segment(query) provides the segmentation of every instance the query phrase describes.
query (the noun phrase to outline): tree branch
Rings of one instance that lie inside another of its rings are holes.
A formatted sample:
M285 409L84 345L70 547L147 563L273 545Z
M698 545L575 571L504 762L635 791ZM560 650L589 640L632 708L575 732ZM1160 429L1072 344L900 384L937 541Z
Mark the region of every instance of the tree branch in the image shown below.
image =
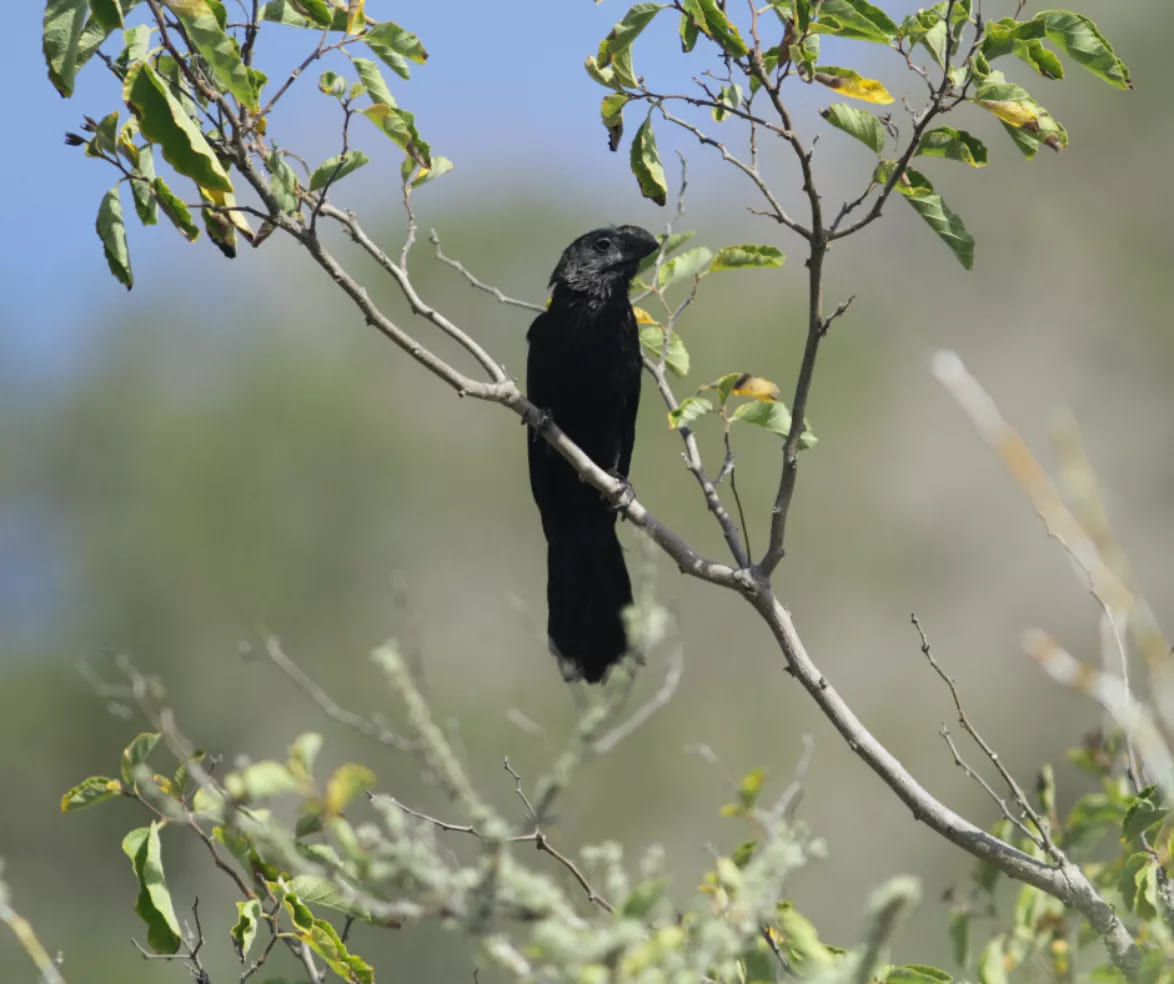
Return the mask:
M1012 878L1036 887L1085 915L1103 942L1114 964L1128 976L1138 967L1142 952L1111 904L1104 900L1079 867L1065 859L1054 865L1028 855L996 838L948 808L925 790L886 747L868 730L809 657L788 612L769 590L764 590L749 600L767 623L785 657L788 671L798 680L852 749L913 812L913 817L972 856L987 861Z

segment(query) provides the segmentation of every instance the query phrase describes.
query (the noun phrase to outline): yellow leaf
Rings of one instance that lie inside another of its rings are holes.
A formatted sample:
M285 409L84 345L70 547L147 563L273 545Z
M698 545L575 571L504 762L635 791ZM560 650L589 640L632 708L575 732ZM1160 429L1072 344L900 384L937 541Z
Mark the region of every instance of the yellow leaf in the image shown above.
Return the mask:
M238 229L251 241L253 234L253 230L242 212L236 208L236 200L232 192L198 186L201 198L226 210L219 213L229 222Z
M349 0L347 8L346 35L353 35L359 32L365 25L364 12L365 0Z
M633 306L633 312L636 318L636 324L641 325L645 324L659 326L661 324L655 320L645 309L637 306Z
M1038 129L1039 117L1028 106L1020 102L1005 100L977 100L980 105L1004 122L1014 127L1032 130Z
M352 797L375 784L375 776L367 767L354 763L346 763L338 768L327 782L323 809L327 816L338 816Z
M731 392L735 395L750 397L765 402L773 402L779 399L780 393L778 386L772 382L761 377L743 374L735 383Z
M815 80L845 96L876 104L888 104L894 101L882 83L876 80L864 78L853 70L827 66L817 66L813 76Z
M166 0L167 4L175 13L193 18L207 15L212 17L212 10L205 0Z

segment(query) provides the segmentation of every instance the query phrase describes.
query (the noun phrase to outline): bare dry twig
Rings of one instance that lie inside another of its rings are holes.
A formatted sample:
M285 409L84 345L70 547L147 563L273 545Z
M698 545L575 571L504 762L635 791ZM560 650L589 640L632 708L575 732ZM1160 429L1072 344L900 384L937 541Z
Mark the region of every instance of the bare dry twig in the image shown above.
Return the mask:
M961 726L995 768L1009 790L1022 815L1027 817L1035 829L1034 833L1017 817L1011 814L1005 802L977 772L964 762L943 724L942 733L954 756L955 763L980 785L999 806L1005 817L1018 827L1027 837L1054 858L1060 858L1059 849L1052 839L1047 823L1033 807L1022 789L1003 763L999 755L973 726L965 712L956 683L944 670L933 655L926 634L916 614L911 614L911 622L919 636L922 653L935 672L948 688Z

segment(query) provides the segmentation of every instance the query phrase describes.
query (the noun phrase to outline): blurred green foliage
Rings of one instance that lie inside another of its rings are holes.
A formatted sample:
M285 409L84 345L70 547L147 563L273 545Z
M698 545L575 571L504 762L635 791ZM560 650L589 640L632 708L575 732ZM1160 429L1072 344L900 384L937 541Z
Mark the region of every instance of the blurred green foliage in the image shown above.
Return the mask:
M347 705L370 711L386 703L364 655L383 638L398 636L481 775L497 774L503 753L530 774L545 764L575 714L541 641L541 547L522 472L522 436L510 417L445 394L340 308L300 261L279 246L225 267L191 267L188 254L167 254L129 303L110 289L93 296L93 352L66 382L0 392L0 510L34 531L2 558L14 601L4 612L21 630L0 643L0 773L6 781L0 844L20 906L75 979L155 980L180 970L143 964L126 940L142 931L131 907L135 882L117 843L142 818L122 802L80 819L59 815L58 797L81 776L105 771L131 730L74 670L80 658L100 668L118 651L163 677L195 740L226 756L279 754L306 725L334 730L250 652L270 630ZM1092 640L1096 615L997 470L926 380L925 353L944 343L963 349L1041 441L1044 415L1060 399L1075 403L1122 517L1122 535L1159 608L1173 600L1167 515L1174 489L1168 380L1174 352L1165 315L1173 298L1164 260L1172 209L1161 189L1169 145L1160 93L1143 85L1128 101L1089 88L1056 94L1049 107L1089 134L1064 159L1017 163L999 176L999 218L985 214L985 187L950 194L987 246L966 280L906 216L843 248L832 287L861 295L852 317L837 325L816 391L821 455L806 462L783 589L812 646L863 714L916 772L977 816L988 808L931 738L946 705L906 629L908 608L920 610L1009 763L1026 771L1073 743L1090 711L1022 666L1013 642L1025 619L1046 618ZM767 641L731 598L716 597L652 561L660 595L678 612L688 668L678 700L619 757L593 766L561 807L560 829L569 844L614 837L638 850L654 839L697 864L675 874L670 892L688 894L711 860L699 846L725 837L725 821L696 809L729 782L685 747L709 744L734 777L764 759L785 771L797 756L800 731L815 730L818 750L802 812L827 837L838 874L800 873L793 892L828 938L855 938L867 888L896 871L917 870L930 892L965 877L957 857L909 822L762 654ZM542 171L517 169L492 197L433 206L448 252L509 291L540 300L557 245L619 206L567 202ZM800 347L797 263L789 291L768 295L744 284L713 288L684 327L699 382L731 364L780 380ZM656 404L644 406L633 481L663 517L709 550L719 548ZM469 979L472 958L438 929L419 929L388 939L364 935L365 952L409 979ZM525 318L473 294L449 271L423 268L420 285L520 369ZM1092 11L1143 81L1165 63L1165 40L1146 25L1155 3ZM709 242L745 240L725 179L695 164L694 212ZM739 459L739 487L760 506L773 493L775 442L750 434ZM223 895L194 846L169 862L169 872L211 905ZM948 959L941 914L929 907L907 936L908 957ZM392 757L373 763L383 783L423 806L439 794L420 783L412 766ZM0 978L28 973L24 955L0 937ZM342 760L359 754L343 731L327 744ZM503 776L494 802L511 811L513 785ZM1075 799L1075 775L1062 770L1059 797ZM230 929L223 919L204 928L220 941ZM914 291L911 270L932 270Z

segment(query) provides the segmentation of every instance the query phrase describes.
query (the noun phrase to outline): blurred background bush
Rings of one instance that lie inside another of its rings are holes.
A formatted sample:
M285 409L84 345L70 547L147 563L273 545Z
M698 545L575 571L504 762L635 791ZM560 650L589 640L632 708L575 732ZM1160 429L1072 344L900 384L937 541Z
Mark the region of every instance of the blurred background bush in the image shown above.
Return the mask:
M182 970L142 964L128 940L142 934L120 836L143 819L125 803L63 817L58 797L86 774L109 773L137 725L113 715L76 670L82 660L103 671L117 652L162 678L190 738L224 757L278 755L300 730L323 730L326 760L362 759L400 800L443 813L440 794L420 782L416 765L330 725L253 651L268 630L347 707L397 714L366 654L396 636L417 662L434 708L460 734L472 770L495 803L522 819L501 759L536 777L573 727L576 706L544 648L543 542L525 478L523 434L512 415L456 397L368 329L304 257L276 239L230 263L208 246L128 221L138 286L129 296L106 273L91 218L113 175L61 144L61 133L108 106L85 85L70 104L56 98L38 61L39 9L25 4L2 75L22 93L9 103L8 132L22 135L0 162L7 190L0 297L0 849L17 902L73 980L167 980ZM1072 149L1025 163L993 120L969 120L995 150L984 172L941 161L927 171L979 241L975 270L968 275L905 206L831 254L828 301L858 295L823 351L809 417L821 444L805 455L779 585L813 656L873 730L935 794L983 825L996 818L991 803L955 768L935 731L951 714L947 695L921 658L908 613L919 613L940 661L957 678L973 718L1025 782L1100 720L1083 700L1054 688L1018 650L1020 631L1042 624L1082 657L1096 659L1096 608L1009 479L927 372L935 348L955 347L1046 461L1049 416L1066 405L1081 423L1119 534L1159 615L1174 602L1174 457L1168 161L1174 144L1162 76L1168 39L1153 28L1164 4L1081 2L1133 70L1137 92L1115 92L1072 66L1064 84L1036 80L1032 89L1071 130ZM831 942L855 940L871 886L903 870L924 878L927 900L900 939L897 960L949 960L938 893L966 878L971 862L921 828L851 753L783 672L767 632L736 598L684 578L653 557L657 595L675 614L687 669L676 700L616 754L585 767L550 832L563 849L614 837L635 857L652 841L669 845L679 898L693 892L710 843L731 849L743 833L716 813L732 779L763 765L781 788L811 733L817 746L800 814L829 841L830 857L785 888ZM421 35L433 58L396 92L456 171L418 193L421 226L438 228L446 251L509 293L541 302L557 252L582 230L614 220L660 228L666 216L639 197L623 156L609 155L598 119L599 91L580 66L622 6L454 3L380 9ZM663 131L662 156L679 146L690 158L689 227L705 245L774 241L792 255L784 270L712 277L682 328L694 360L689 386L741 369L791 385L804 332L799 244L744 212L749 188L707 153ZM721 546L653 392L646 390L632 477L642 499L668 524L715 556ZM422 292L521 373L527 314L495 304L435 262L425 241L412 262ZM471 980L474 957L434 928L383 933L360 926L354 944L388 979ZM176 834L163 845L178 908L201 896L214 981L232 975L224 891L195 844ZM872 166L865 150L813 117L825 94L802 94L800 115L832 199L858 188ZM396 244L402 235L394 155L385 153L336 194ZM778 467L777 442L758 432L739 435L738 477L758 549ZM274 126L310 156L333 153L336 121L308 78ZM681 91L697 67L680 59L667 21L637 47L637 66L663 90ZM32 972L12 939L0 934L0 980L31 980ZM895 57L859 52L895 92L911 88ZM1085 788L1075 771L1060 767L1061 808ZM378 297L405 319L404 304L360 266ZM277 30L280 64L307 44ZM666 665L656 654L640 686L654 691ZM689 751L710 747L720 767ZM801 212L794 183L782 193Z

